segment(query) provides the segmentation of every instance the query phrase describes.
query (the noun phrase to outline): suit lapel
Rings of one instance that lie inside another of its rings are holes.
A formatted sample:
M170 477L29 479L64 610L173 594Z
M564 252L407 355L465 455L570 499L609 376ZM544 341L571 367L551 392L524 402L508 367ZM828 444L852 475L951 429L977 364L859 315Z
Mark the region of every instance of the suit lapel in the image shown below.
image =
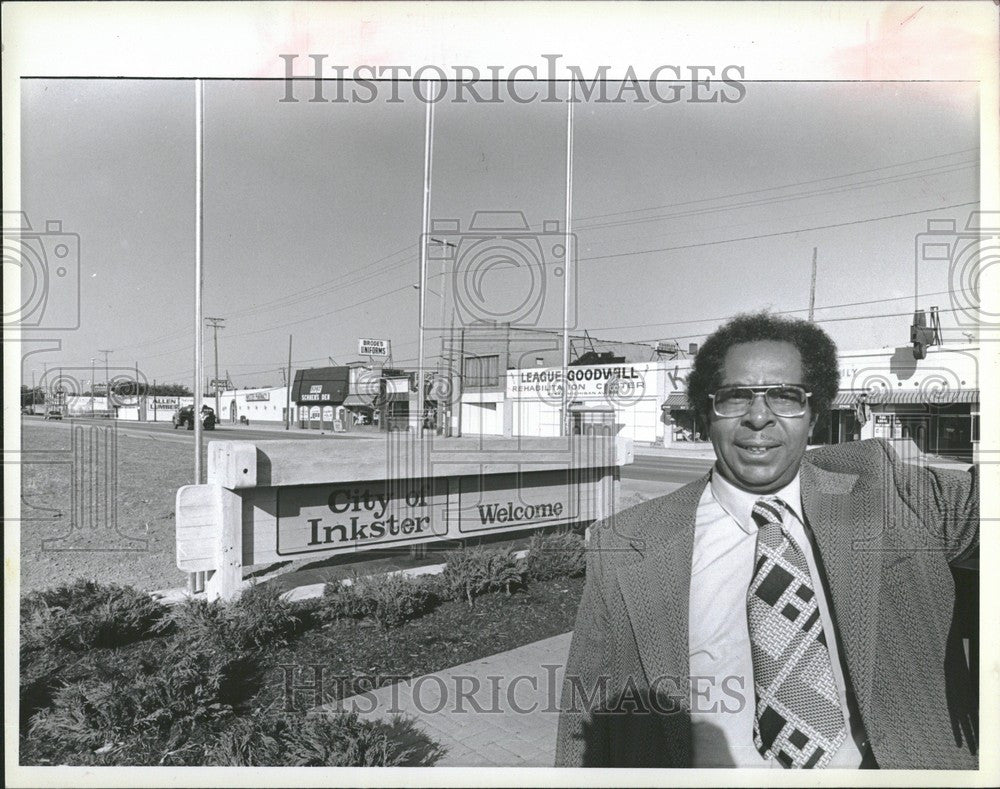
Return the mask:
M638 560L622 560L616 572L638 647L640 659L648 680L652 682L658 678L678 678L685 683L689 672L689 601L696 507L708 480L707 476L678 490L674 495L653 501L644 515L649 520L630 541L638 556ZM682 683L681 704L685 710L690 706L686 685Z
M879 520L883 504L858 482L858 475L830 472L806 462L802 465L802 492L805 515L818 549L817 559L827 580L829 600L842 654L847 664L849 675L863 718L870 720L871 701L881 577L881 532Z
M803 509L817 548L817 560L827 581L828 596L843 658L864 720L871 720L871 703L881 578L881 516L883 505L865 485L858 485L858 475L830 472L805 461L802 466ZM644 522L636 525L630 541L637 558L622 557L615 570L636 640L642 665L649 681L662 677L686 679L689 673L689 601L696 509L709 477L705 477L641 509ZM687 710L690 701L683 693L682 706Z

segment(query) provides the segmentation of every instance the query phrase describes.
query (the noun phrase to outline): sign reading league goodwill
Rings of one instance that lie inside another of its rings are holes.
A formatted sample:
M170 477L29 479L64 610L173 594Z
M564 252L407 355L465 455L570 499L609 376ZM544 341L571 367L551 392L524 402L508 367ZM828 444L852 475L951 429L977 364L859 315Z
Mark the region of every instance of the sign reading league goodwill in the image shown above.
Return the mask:
M388 357L390 344L389 340L362 338L358 340L358 355L379 356Z
M650 371L650 364L627 364L568 367L566 371L567 393L571 399L588 398L603 398L627 400L639 399L646 393L655 394L655 385L646 386L646 378ZM537 368L532 369L508 370L507 375L507 397L514 399L539 399L546 400L561 397L561 392L563 377L561 368Z

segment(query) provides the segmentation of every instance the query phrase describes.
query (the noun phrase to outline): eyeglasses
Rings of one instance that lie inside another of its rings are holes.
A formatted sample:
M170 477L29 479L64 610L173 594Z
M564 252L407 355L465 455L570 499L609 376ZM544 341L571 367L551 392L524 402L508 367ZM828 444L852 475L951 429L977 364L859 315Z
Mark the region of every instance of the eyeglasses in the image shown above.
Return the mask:
M809 397L813 394L800 385L774 384L762 386L733 386L720 388L715 394L709 396L713 403L714 415L725 418L741 417L749 412L757 396L763 395L766 404L773 414L780 417L798 417L805 414Z

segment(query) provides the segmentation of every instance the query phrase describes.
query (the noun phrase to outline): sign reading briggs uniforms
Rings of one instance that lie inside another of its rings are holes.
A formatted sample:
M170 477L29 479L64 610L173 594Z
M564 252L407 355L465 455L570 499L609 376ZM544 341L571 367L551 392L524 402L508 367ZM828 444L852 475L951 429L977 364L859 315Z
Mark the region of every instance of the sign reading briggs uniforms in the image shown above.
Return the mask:
M358 342L358 354L370 356L389 356L389 340L362 338Z

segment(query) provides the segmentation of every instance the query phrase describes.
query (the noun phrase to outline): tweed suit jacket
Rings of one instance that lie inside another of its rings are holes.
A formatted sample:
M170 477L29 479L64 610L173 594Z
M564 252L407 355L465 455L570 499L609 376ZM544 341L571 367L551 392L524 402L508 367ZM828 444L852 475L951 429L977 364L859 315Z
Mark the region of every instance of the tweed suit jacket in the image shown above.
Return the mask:
M977 472L942 471L903 463L886 442L872 439L808 451L801 467L803 509L822 575L845 663L846 675L872 754L881 768L976 768L976 688L956 625L955 584L949 564L978 558L979 506ZM634 506L592 527L586 579L564 679L556 752L556 766L692 766L689 671L689 599L696 507L709 479L708 475L668 495Z

